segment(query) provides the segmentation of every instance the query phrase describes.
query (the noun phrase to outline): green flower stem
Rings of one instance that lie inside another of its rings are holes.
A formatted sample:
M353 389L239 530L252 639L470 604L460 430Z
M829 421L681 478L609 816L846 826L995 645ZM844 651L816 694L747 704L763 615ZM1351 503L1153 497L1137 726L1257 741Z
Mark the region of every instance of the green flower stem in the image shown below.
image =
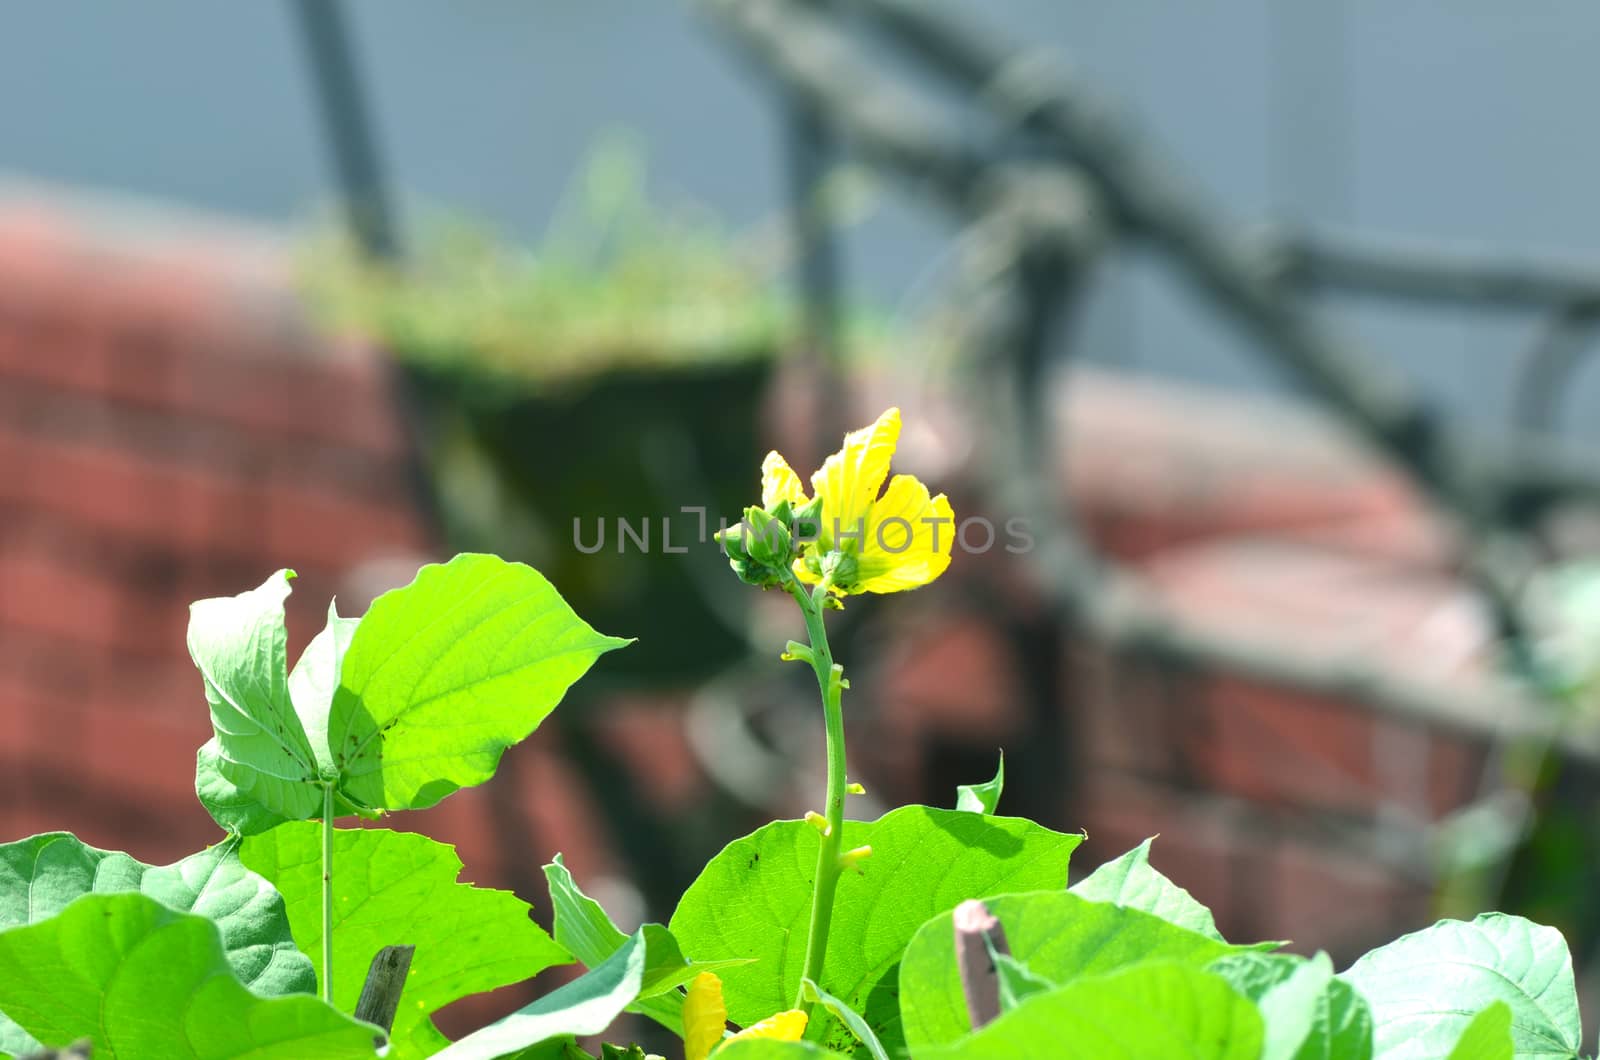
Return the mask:
M838 880L842 870L839 858L846 791L846 755L841 703L841 684L833 675L833 662L825 631L823 611L827 590L826 581L811 591L790 576L784 585L800 605L811 644L811 660L823 699L827 753L826 830L822 836L814 878L814 886L802 978L820 983ZM794 1007L811 1010L802 990L797 995Z
M332 982L333 914L332 885L334 822L334 790L332 784L325 784L324 789L324 800L322 830L322 998L330 1005L334 1004Z

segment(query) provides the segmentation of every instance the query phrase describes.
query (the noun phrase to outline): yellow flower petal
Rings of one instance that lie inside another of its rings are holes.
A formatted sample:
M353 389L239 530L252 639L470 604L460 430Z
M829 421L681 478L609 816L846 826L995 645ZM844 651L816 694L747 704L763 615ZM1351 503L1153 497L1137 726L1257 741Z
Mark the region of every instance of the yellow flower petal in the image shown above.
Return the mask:
M859 550L862 533L868 514L886 479L901 427L901 416L899 408L889 408L870 426L847 434L841 451L830 456L812 477L813 493L823 498L821 545L824 551L839 547L846 552Z
M688 989L683 1008L685 1060L705 1060L723 1039L727 1017L720 979L712 972L703 972L692 981Z
M844 588L853 593L867 592L884 593L914 589L935 580L949 565L956 533L952 508L944 494L930 497L927 487L912 475L896 475L882 497L871 507L866 537L858 557L855 581Z
M728 1040L753 1039L768 1039L786 1041L799 1041L803 1035L808 1021L807 1013L800 1010L787 1010L762 1020L731 1036Z
M788 500L794 508L801 507L808 502L801 479L780 454L775 451L770 451L763 462L762 499L763 508L770 509L781 500Z

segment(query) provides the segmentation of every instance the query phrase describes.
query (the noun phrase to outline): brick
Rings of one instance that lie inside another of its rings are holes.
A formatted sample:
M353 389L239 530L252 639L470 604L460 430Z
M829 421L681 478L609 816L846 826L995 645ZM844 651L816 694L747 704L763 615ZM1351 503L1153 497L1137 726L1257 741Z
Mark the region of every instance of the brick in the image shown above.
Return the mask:
M406 448L402 427L390 401L387 375L345 353L328 350L287 357L264 335L252 336L247 321L223 318L191 306L173 307L193 296L170 288L170 280L118 282L115 274L61 272L17 280L23 290L0 300L0 376L87 394L114 403L126 403L192 419L224 423L261 436L324 440L387 457L399 456ZM112 291L84 299L83 289L105 292Z
M415 514L285 482L253 482L159 462L125 452L78 444L49 443L0 425L0 505L38 506L102 530L184 549L258 558L284 565L310 561L342 566L384 549L421 550L427 543Z

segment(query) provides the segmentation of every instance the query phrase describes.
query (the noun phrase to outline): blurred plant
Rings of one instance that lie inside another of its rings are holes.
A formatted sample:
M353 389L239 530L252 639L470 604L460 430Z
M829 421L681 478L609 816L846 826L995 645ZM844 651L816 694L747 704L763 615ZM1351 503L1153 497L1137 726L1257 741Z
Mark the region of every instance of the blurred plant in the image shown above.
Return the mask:
M634 138L615 133L599 140L564 192L543 238L533 247L518 246L496 235L488 224L460 216L441 216L426 224L411 259L400 269L367 262L347 237L326 231L311 240L299 262L302 286L315 314L333 328L379 341L404 358L440 368L461 364L509 377L557 379L619 368L648 368L767 355L779 349L791 308L777 281L788 256L785 240L770 223L737 233L702 208L656 201L649 195L644 151ZM837 222L861 213L867 196L847 171L825 189L830 216ZM874 331L864 318L855 324Z

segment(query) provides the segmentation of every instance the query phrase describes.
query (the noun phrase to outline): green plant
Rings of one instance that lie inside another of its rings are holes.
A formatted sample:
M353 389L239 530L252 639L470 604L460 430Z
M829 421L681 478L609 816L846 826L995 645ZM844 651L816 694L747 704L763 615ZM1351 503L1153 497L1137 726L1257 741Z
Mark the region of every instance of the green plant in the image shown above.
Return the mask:
M805 486L775 453L764 464L763 498L721 542L741 580L788 594L802 611L809 643L790 642L783 656L813 667L828 735L828 784L823 811L770 823L719 851L683 895L669 921L625 934L578 885L558 855L545 867L554 932L538 929L517 897L460 883L454 850L423 836L373 827L335 829L335 819L424 807L492 776L503 749L528 735L600 656L627 642L594 632L532 568L472 553L421 570L413 584L381 596L360 620L335 614L290 671L283 627L288 571L239 596L195 604L189 637L216 731L197 757L196 791L228 837L175 865L155 868L55 832L0 847L0 1047L11 1055L90 1038L97 1057L346 1057L545 1058L587 1058L576 1038L606 1033L624 1012L638 1013L684 1038L687 1060L797 1060L834 1055L925 1060L1214 1058L1218 1060L1577 1057L1581 1033L1570 957L1560 932L1502 913L1442 922L1372 951L1339 975L1324 954L1308 958L1224 940L1204 906L1151 866L1149 841L1066 887L1069 858L1083 837L997 813L1004 777L960 788L954 809L904 805L873 821L850 820L842 712L848 684L827 643L825 615L856 593L908 590L936 578L950 561L950 505L906 475L885 483L900 421L893 410L848 439ZM576 959L588 969L576 980L452 1043L429 1018L442 1005ZM382 946L416 946L391 1027L356 1019L363 967ZM602 1060L646 1060L638 1046L603 1045Z
M403 271L372 265L344 239L324 234L309 244L300 262L301 285L318 316L332 327L381 342L410 361L436 369L464 366L503 379L559 380L623 368L651 368L766 355L777 347L787 308L777 285L776 266L757 241L742 243L705 211L653 201L647 194L642 152L628 138L613 136L599 142L573 180L543 240L528 248L498 238L482 223L460 218L438 219L425 226Z

